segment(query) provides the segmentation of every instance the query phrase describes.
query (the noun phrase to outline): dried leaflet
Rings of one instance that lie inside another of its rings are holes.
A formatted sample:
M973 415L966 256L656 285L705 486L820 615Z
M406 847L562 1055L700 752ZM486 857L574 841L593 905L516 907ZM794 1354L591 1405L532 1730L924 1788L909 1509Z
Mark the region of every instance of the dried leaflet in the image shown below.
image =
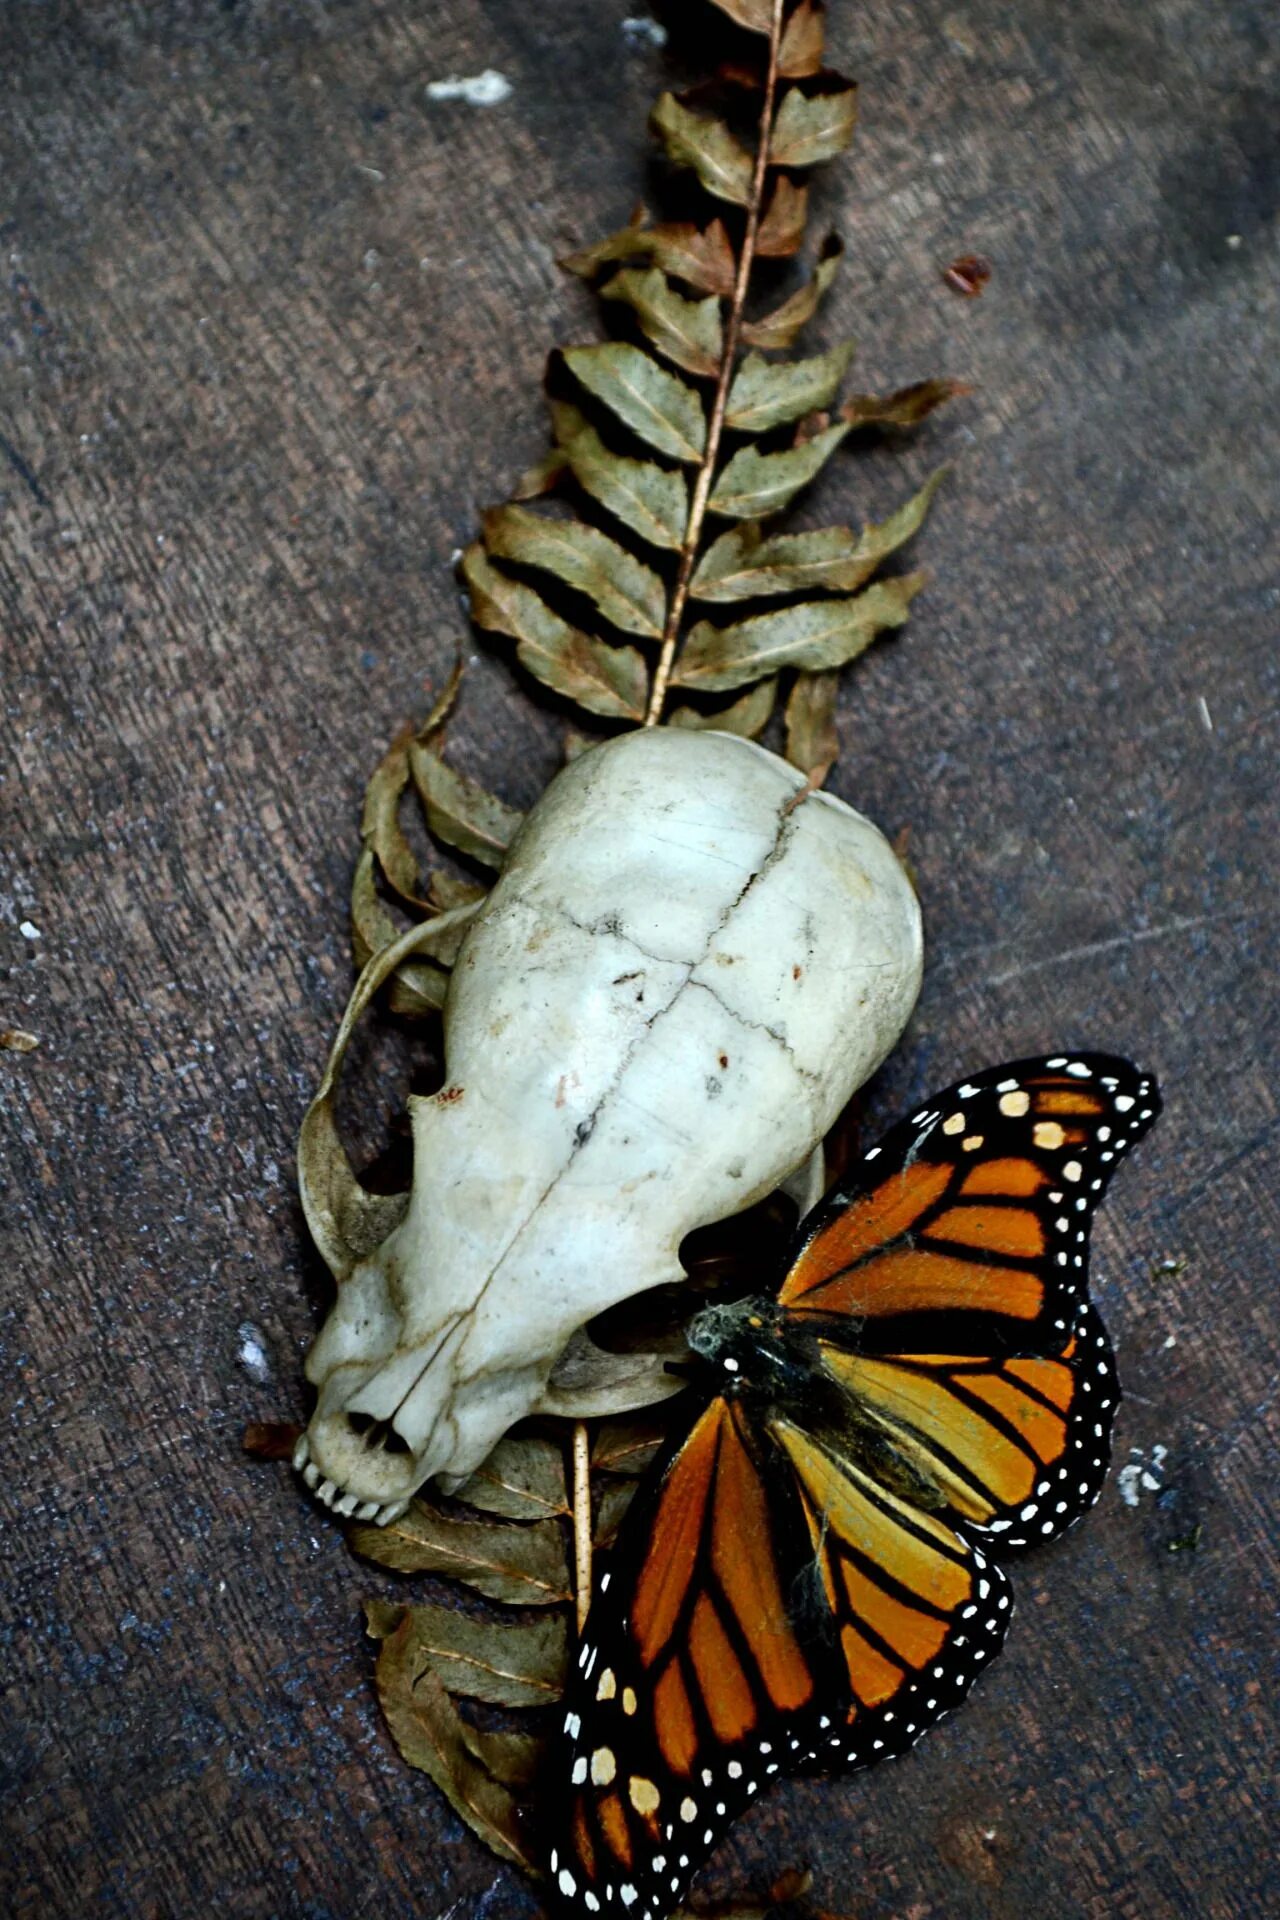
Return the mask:
M697 708L686 704L675 706L668 714L667 725L693 730L712 729L729 732L748 738L755 738L763 731L773 713L776 702L777 683L774 678L762 682L741 698L726 706L705 708Z
M496 872L502 867L506 851L524 816L448 765L431 747L416 739L409 747L409 764L414 784L422 800L430 830L445 843Z
M714 295L690 301L678 292L660 268L641 269L628 268L618 273L601 288L601 298L624 302L635 314L639 324L657 351L676 365L696 375L713 378L718 370L722 346L721 304Z
M536 1872L535 1854L522 1835L519 1801L501 1773L511 1771L512 1753L500 1744L504 1737L481 1732L465 1723L431 1662L415 1641L411 1619L407 1616L381 1642L375 1673L380 1705L399 1750L408 1763L426 1772L445 1793L455 1810L489 1848L501 1858Z
M511 1605L544 1606L568 1602L572 1596L563 1532L554 1519L519 1525L460 1517L419 1499L398 1519L383 1527L356 1524L348 1536L353 1551L374 1563L400 1573L445 1573L488 1597Z
M674 683L687 688L714 691L733 689L788 667L823 669L841 666L856 657L881 633L905 622L911 601L925 581L921 573L877 583L858 595L796 605L774 613L763 614L723 629L702 622L691 631Z
M559 1613L528 1621L486 1619L429 1603L405 1607L366 1601L366 1616L371 1637L381 1640L406 1627L407 1652L429 1664L451 1694L509 1708L534 1708L554 1704L563 1689L569 1645L567 1614Z
M836 706L839 676L836 668L817 671L802 671L797 674L786 707L786 758L802 771L813 786L822 786L838 754L838 737L836 725Z
M471 1506L513 1520L522 1521L569 1516L570 1509L566 1484L563 1446L556 1442L528 1434L504 1438L474 1475L457 1489L455 1497Z
M551 519L513 505L489 510L483 518L484 547L489 557L547 572L591 598L600 614L616 627L649 639L661 637L665 608L663 581L652 569L602 531L579 520Z

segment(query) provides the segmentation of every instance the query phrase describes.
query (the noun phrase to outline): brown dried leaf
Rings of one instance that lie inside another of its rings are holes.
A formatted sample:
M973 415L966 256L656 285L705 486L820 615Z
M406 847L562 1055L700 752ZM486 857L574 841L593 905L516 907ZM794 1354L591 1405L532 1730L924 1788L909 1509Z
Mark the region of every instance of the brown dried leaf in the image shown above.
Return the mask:
M554 430L580 485L615 517L649 543L664 549L680 549L690 509L687 482L682 474L613 453L577 409L557 400L551 406Z
M697 289L724 297L731 297L735 285L736 263L726 227L718 217L703 230L689 223L661 224L650 231L653 263Z
M377 766L366 788L361 821L361 836L376 858L384 878L407 903L417 906L426 905L420 897L416 858L399 821L401 799L409 783L407 733L396 740Z
M786 706L786 759L803 773L813 787L821 787L838 755L839 747L836 719L838 670L828 669L816 672L801 671L796 678Z
M797 252L804 239L808 205L808 187L793 182L785 174L777 179L771 198L758 228L756 252L765 258L789 258Z
M384 1640L407 1626L412 1652L430 1665L450 1694L516 1709L553 1705L563 1691L568 1661L568 1622L565 1616L548 1615L530 1623L486 1619L430 1603L405 1607L381 1601L366 1601L366 1629L371 1639Z
M767 35L772 31L773 0L712 0L712 4L716 6L738 25L746 30Z
M706 602L728 603L817 588L848 593L862 586L887 557L906 543L921 526L946 470L940 468L917 494L881 523L868 525L856 536L848 529L832 528L766 538L752 522L725 532L705 553L691 584L691 596Z
M39 1036L27 1030L11 1027L0 1030L0 1050L11 1051L25 1054L36 1050L41 1044Z
M371 958L397 940L404 930L393 921L377 892L373 851L367 845L359 856L353 878L351 905L353 957L357 969L361 971ZM389 984L388 1001L393 1011L410 1018L426 1018L443 1007L448 987L448 974L441 967L419 960L406 960L397 968Z
M591 1450L590 1463L592 1471L637 1476L643 1473L653 1461L669 1432L669 1424L652 1416L638 1415L603 1421L595 1434Z
M831 233L823 244L815 270L808 282L772 312L756 321L745 323L740 335L745 345L768 351L786 349L792 346L799 333L812 317L835 277L844 254L844 244L837 235Z
M564 1450L554 1442L532 1434L503 1438L477 1471L457 1488L454 1497L476 1507L512 1520L524 1521L565 1516L571 1511L566 1488Z
M713 378L718 372L722 350L722 323L719 297L713 296L690 301L675 291L665 273L657 267L622 270L602 288L602 298L625 302L634 312L641 327L658 352L675 364L696 375Z
M597 1551L602 1551L613 1545L622 1522L636 1492L635 1479L620 1478L604 1483L596 1494L593 1524L593 1545Z
M562 449L552 448L543 458L527 469L520 477L512 490L511 498L517 502L543 497L554 490L560 480L569 470L568 460Z
M495 1772L493 1742L498 1738L468 1726L450 1698L438 1674L416 1642L408 1615L382 1642L376 1668L376 1685L383 1712L397 1747L408 1764L429 1774L459 1815L496 1855L534 1873L537 1869L536 1856L523 1837L517 1800Z
M935 378L914 383L885 396L854 394L840 409L841 416L851 427L859 429L871 426L904 428L916 425L935 409L954 398L963 396L973 391L967 384L948 378Z
M672 684L718 692L742 686L789 666L816 670L842 666L862 652L882 632L905 623L911 602L925 582L921 573L877 583L858 595L804 603L749 619L723 629L702 622L691 631Z
M495 872L501 869L509 845L525 816L446 764L439 755L419 741L412 742L409 751L411 773L426 813L428 826L437 837Z
M788 21L782 39L779 57L779 72L782 77L792 79L813 77L821 70L824 46L824 9L820 0L802 0Z
M591 736L569 724L565 730L563 745L564 764L568 765L584 753L600 743L600 736Z
M797 86L787 93L775 119L770 148L770 164L804 169L831 158L845 149L852 139L857 117L857 87L834 74L827 74L823 89L809 94Z
M747 356L736 373L728 398L726 425L735 431L757 434L831 405L854 354L854 343L849 340L822 354L790 363L771 363L755 352Z
M530 588L492 567L478 542L464 556L463 571L470 593L472 615L480 627L515 638L519 662L545 685L591 712L614 718L642 720L648 682L642 655L635 647L610 646L568 625Z
M665 457L697 465L706 447L706 419L701 400L691 388L640 348L625 342L614 341L564 351L562 358L575 377L639 437Z
M250 1422L244 1429L241 1441L242 1450L252 1458L270 1461L287 1461L291 1459L303 1429L297 1423L275 1422Z
M662 139L668 156L675 164L692 167L707 192L743 207L749 203L754 168L752 156L720 120L692 112L670 92L661 94L651 114L651 125Z
M639 219L594 245L562 258L558 264L585 280L594 280L605 267L624 261L646 259L696 289L726 297L732 296L735 282L735 261L727 230L717 217L704 230L691 223L661 223L652 227L645 225L643 208Z
M400 1518L382 1527L358 1523L347 1531L352 1550L379 1565L400 1573L440 1573L456 1578L491 1599L511 1605L542 1606L568 1602L572 1595L563 1531L558 1521L548 1520L522 1525L457 1517L430 1506L419 1497Z
M447 912L464 906L477 905L485 898L490 890L488 886L445 872L438 872L433 875L431 893L433 905L442 911Z
M483 517L484 543L490 556L545 571L588 596L612 625L651 638L661 638L666 614L666 592L659 576L601 531L578 520L550 519L513 505L489 510Z
M716 709L703 709L686 705L674 707L667 715L666 724L690 730L712 730L728 732L747 738L755 738L761 733L772 715L776 700L777 678L771 678L754 687L744 696L727 706Z
M775 453L761 453L752 446L741 448L718 477L708 504L713 512L732 519L762 519L782 509L805 486L810 483L850 430L842 421L818 433L803 443Z
M464 668L461 649L457 654L447 682L433 704L425 720L417 732L417 738L423 742L429 740L444 724L452 712L462 683Z

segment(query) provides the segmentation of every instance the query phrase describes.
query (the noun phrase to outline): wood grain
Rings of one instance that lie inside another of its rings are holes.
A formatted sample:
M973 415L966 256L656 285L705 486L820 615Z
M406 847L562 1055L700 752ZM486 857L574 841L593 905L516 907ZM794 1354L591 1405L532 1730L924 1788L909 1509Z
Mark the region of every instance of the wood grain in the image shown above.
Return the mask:
M0 1906L21 1920L464 1916L524 1920L538 1907L399 1762L377 1720L357 1601L378 1587L283 1471L240 1459L243 1423L301 1413L300 1358L324 1299L298 1216L291 1147L350 981L344 906L363 780L398 723L443 681L464 626L448 559L543 444L538 376L550 344L594 337L590 301L552 256L619 223L648 179L643 124L670 58L623 30L631 0L447 0L27 7L0 8L0 604L6 724L0 743L0 1023L40 1034L36 1053L0 1052L4 1808ZM909 841L928 916L930 964L916 1021L872 1098L877 1118L972 1065L1054 1044L1129 1048L1166 1083L1166 1118L1115 1192L1098 1236L1097 1282L1129 1386L1118 1457L1166 1447L1162 1491L1127 1507L1113 1485L1090 1525L1017 1572L1021 1611L1006 1655L965 1712L881 1775L785 1787L733 1836L706 1879L722 1895L811 1862L820 1906L852 1920L1261 1916L1279 1897L1263 1828L1274 1695L1265 1640L1276 1597L1275 410L1275 44L1261 0L1005 7L994 0L834 0L834 57L864 83L859 142L818 193L851 249L816 343L856 331L868 389L950 371L980 390L902 452L840 458L824 479L812 519L877 516L946 457L957 466L918 552L935 577L904 637L865 659L843 688L837 789ZM458 761L523 807L557 762L563 723L477 642L454 745ZM403 1098L406 1050L388 1029L366 1044L353 1135L372 1152ZM427 100L428 80L495 68L513 92L491 109ZM957 299L940 270L966 251L995 264L982 298Z

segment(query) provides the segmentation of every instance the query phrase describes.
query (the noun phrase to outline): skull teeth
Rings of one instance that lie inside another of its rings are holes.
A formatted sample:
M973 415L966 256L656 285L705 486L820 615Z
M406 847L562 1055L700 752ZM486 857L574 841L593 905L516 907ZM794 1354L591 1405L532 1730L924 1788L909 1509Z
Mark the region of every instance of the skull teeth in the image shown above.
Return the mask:
M297 1443L293 1456L293 1465L319 1500L337 1515L344 1518L353 1517L362 1522L385 1526L399 1518L409 1507L408 1497L383 1504L375 1500L360 1502L357 1495L345 1492L331 1479L322 1479L320 1469L311 1459L308 1438L304 1434Z

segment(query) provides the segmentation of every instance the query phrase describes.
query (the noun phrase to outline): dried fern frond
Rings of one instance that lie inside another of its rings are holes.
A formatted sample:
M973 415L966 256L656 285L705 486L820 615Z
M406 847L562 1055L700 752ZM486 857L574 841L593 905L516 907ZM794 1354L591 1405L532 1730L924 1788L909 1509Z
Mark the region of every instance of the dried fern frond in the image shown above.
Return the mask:
M642 207L623 228L561 263L598 289L608 315L622 320L627 336L553 353L548 380L555 454L516 490L523 500L555 493L560 512L512 506L492 510L462 566L477 625L515 641L518 660L544 685L600 719L634 725L710 723L753 734L768 721L772 698L667 710L671 693L723 694L789 674L796 715L834 703L830 674L905 619L921 576L868 585L873 572L917 532L935 492L936 480L882 524L855 536L841 528L768 539L760 529L812 483L848 435L864 427L912 426L960 389L950 380L925 381L887 396L838 397L854 353L851 341L809 357L785 360L840 268L843 247L835 235L825 239L808 280L769 312L749 313L759 261L792 256L804 240L808 171L846 148L856 125L856 86L823 65L823 10L809 0L715 0L755 57L736 55L717 89L660 95L650 122L673 167L692 174L709 203L706 223L652 224ZM787 605L726 622L703 607L783 598ZM815 735L798 721L788 729L788 752L808 755ZM829 730L823 730L818 759L802 770L821 779L831 763ZM589 614L572 623L555 610L566 589ZM821 688L795 693L804 676L817 674Z
M771 524L814 482L843 443L860 430L912 427L963 388L951 380L925 380L884 396L844 392L854 345L789 358L841 268L842 242L828 235L799 286L755 310L759 263L793 260L805 242L810 171L848 146L856 122L857 88L824 65L820 0L711 0L725 19L726 64L711 87L659 97L650 123L672 167L690 176L707 203L703 220L656 221L640 206L623 227L561 263L597 291L613 337L552 353L547 374L553 448L484 519L461 564L473 617L541 685L607 728L663 724L759 736L782 705L786 755L816 787L835 761L838 670L906 619L923 575L875 576L923 526L940 473L877 525L781 533ZM503 1443L455 1499L418 1500L389 1528L351 1527L352 1548L392 1574L444 1577L468 1590L468 1610L370 1601L367 1630L379 1644L376 1685L402 1755L435 1779L461 1816L498 1856L537 1871L524 1820L542 1746L533 1735L479 1724L458 1700L519 1712L555 1701L563 1682L575 1596L563 1436L523 1432ZM384 979L393 1011L415 1018L438 1012L465 929L500 869L523 816L447 764L440 747L460 683L457 669L425 723L394 741L368 785L351 903L356 963L381 955L343 1032ZM612 1538L641 1470L661 1441L664 1415L593 1428L591 1526L597 1544ZM373 1243L394 1216L395 1197L359 1195L360 1219L334 1218L334 1245ZM332 1101L341 1045L312 1120L314 1155L337 1154ZM403 810L416 802L428 839L463 864L421 867ZM591 742L571 732L569 755Z

